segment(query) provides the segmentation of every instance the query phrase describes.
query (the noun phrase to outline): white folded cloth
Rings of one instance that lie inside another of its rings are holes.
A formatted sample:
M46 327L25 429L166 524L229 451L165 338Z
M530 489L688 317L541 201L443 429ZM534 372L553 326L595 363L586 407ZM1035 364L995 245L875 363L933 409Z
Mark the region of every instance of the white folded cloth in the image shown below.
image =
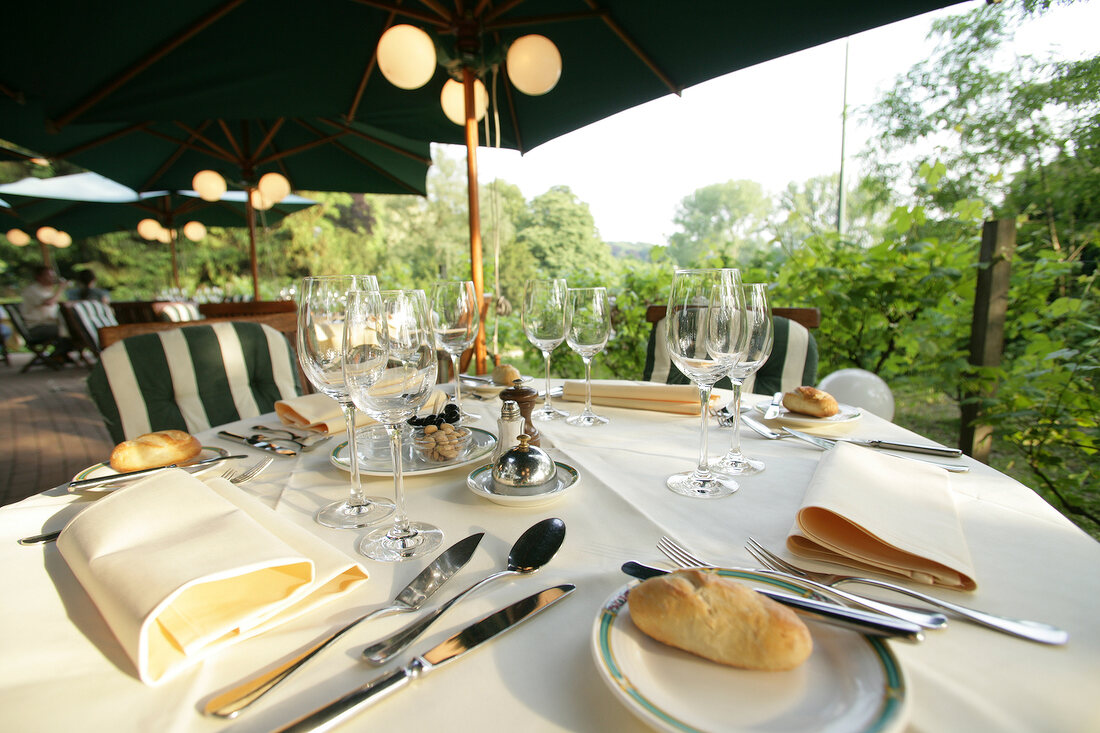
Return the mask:
M867 569L894 573L924 583L966 590L976 589L975 573L950 486L951 474L940 468L903 459L841 441L822 458L809 485L787 542L788 550L800 556Z
M169 470L112 493L75 516L56 542L61 554L136 667L141 680L147 684L163 683L189 666L230 645L285 622L339 596L367 579L366 571L330 545L218 477L205 483L181 470Z
M275 412L282 423L294 428L313 430L326 434L335 434L346 432L346 423L342 409L336 400L322 393L313 393L275 402ZM437 389L432 392L424 406L419 410L417 414L433 414L441 411L449 399L446 393ZM378 422L358 409L356 415L356 428L377 424Z
M670 385L654 382L622 380L598 380L592 382L592 403L605 406L656 411L688 415L700 415L699 389L693 385ZM562 397L564 401L581 402L585 400L585 380L565 380ZM717 391L711 397L711 407L717 407L727 398Z

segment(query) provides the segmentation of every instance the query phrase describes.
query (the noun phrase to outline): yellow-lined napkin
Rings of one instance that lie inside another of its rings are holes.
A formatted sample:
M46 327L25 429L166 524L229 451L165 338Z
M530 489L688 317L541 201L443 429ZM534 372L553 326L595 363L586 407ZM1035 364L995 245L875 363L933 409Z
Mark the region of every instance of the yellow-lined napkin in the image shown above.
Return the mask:
M592 382L592 403L605 406L647 410L689 415L700 415L699 389L693 385L669 385L655 382L620 380L601 380ZM580 402L585 401L585 382L581 380L565 380L562 397L563 401ZM717 407L724 398L717 393L711 396L711 407Z
M147 684L162 683L194 663L230 645L289 620L339 596L367 579L367 571L331 546L218 477L205 483L181 470L169 470L110 494L75 516L56 542L62 555Z
M283 424L296 428L314 430L327 434L346 432L346 424L342 408L336 400L323 393L313 393L275 402L275 412ZM374 420L358 410L356 416L356 426L361 427L374 424Z
M976 589L971 557L962 531L950 485L950 474L941 468L906 460L847 443L840 442L823 456L808 488L786 545L796 555L873 570L887 571L925 583L966 590Z

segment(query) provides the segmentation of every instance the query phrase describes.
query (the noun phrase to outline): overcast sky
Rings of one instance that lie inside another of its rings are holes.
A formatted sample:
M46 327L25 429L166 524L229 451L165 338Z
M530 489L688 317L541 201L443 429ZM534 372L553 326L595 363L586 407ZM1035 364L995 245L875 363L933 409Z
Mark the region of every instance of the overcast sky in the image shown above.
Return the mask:
M607 241L636 241L663 244L676 229L672 222L678 202L699 188L733 179L755 180L775 194L789 183L839 171L846 41L840 40L734 73L626 111L542 145L523 156L512 150L478 149L479 176L483 183L498 177L519 186L528 200L556 185L566 185L590 207L602 238ZM931 53L932 45L926 38L932 19L969 10L975 4L967 3L850 37L849 44L847 153L849 157L860 150L870 131L857 125L858 107L871 103L897 76ZM1067 58L1100 53L1100 3L1095 1L1058 9L1017 37L1020 47L1037 54L1046 48ZM464 148L448 146L448 155L464 158ZM563 73L570 73L569 60L564 59Z

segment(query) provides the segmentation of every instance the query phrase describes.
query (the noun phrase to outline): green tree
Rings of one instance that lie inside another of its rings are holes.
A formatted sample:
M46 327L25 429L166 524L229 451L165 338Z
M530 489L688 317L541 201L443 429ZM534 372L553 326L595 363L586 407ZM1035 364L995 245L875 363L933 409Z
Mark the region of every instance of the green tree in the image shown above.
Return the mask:
M680 266L696 266L708 257L725 256L733 259L765 246L768 239L767 232L772 205L759 183L744 180L709 185L697 190L682 200L673 221L682 230L671 235L669 243L669 253Z
M547 276L568 277L579 268L599 272L609 267L611 262L610 248L599 237L594 220L587 204L579 200L567 186L556 186L534 198L516 224L516 240L525 246L538 263L540 271Z

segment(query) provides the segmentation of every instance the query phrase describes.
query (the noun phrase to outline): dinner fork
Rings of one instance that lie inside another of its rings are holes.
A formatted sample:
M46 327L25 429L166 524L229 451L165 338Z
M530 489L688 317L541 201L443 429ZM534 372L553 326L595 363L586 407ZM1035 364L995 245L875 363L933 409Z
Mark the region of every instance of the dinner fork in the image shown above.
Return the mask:
M939 599L894 583L863 577L808 570L794 565L781 558L750 537L744 547L767 568L833 586L848 582L861 583L890 590L907 595L939 608L950 611L962 617L996 630L1040 643L1059 645L1068 642L1068 633L1055 627L1037 622L1002 617Z
M854 594L799 576L771 569L753 571L764 574L773 575L794 581L829 596L836 596L858 606L892 616L929 629L940 629L946 627L947 619L943 614L936 613L931 614L912 609L901 608ZM683 547L667 536L662 536L657 543L658 549L677 565L684 568L713 568L717 566L693 555Z
M222 473L221 477L228 480L235 485L241 485L255 478L271 464L275 460L271 457L265 457L243 471L239 471L235 469L229 469Z

